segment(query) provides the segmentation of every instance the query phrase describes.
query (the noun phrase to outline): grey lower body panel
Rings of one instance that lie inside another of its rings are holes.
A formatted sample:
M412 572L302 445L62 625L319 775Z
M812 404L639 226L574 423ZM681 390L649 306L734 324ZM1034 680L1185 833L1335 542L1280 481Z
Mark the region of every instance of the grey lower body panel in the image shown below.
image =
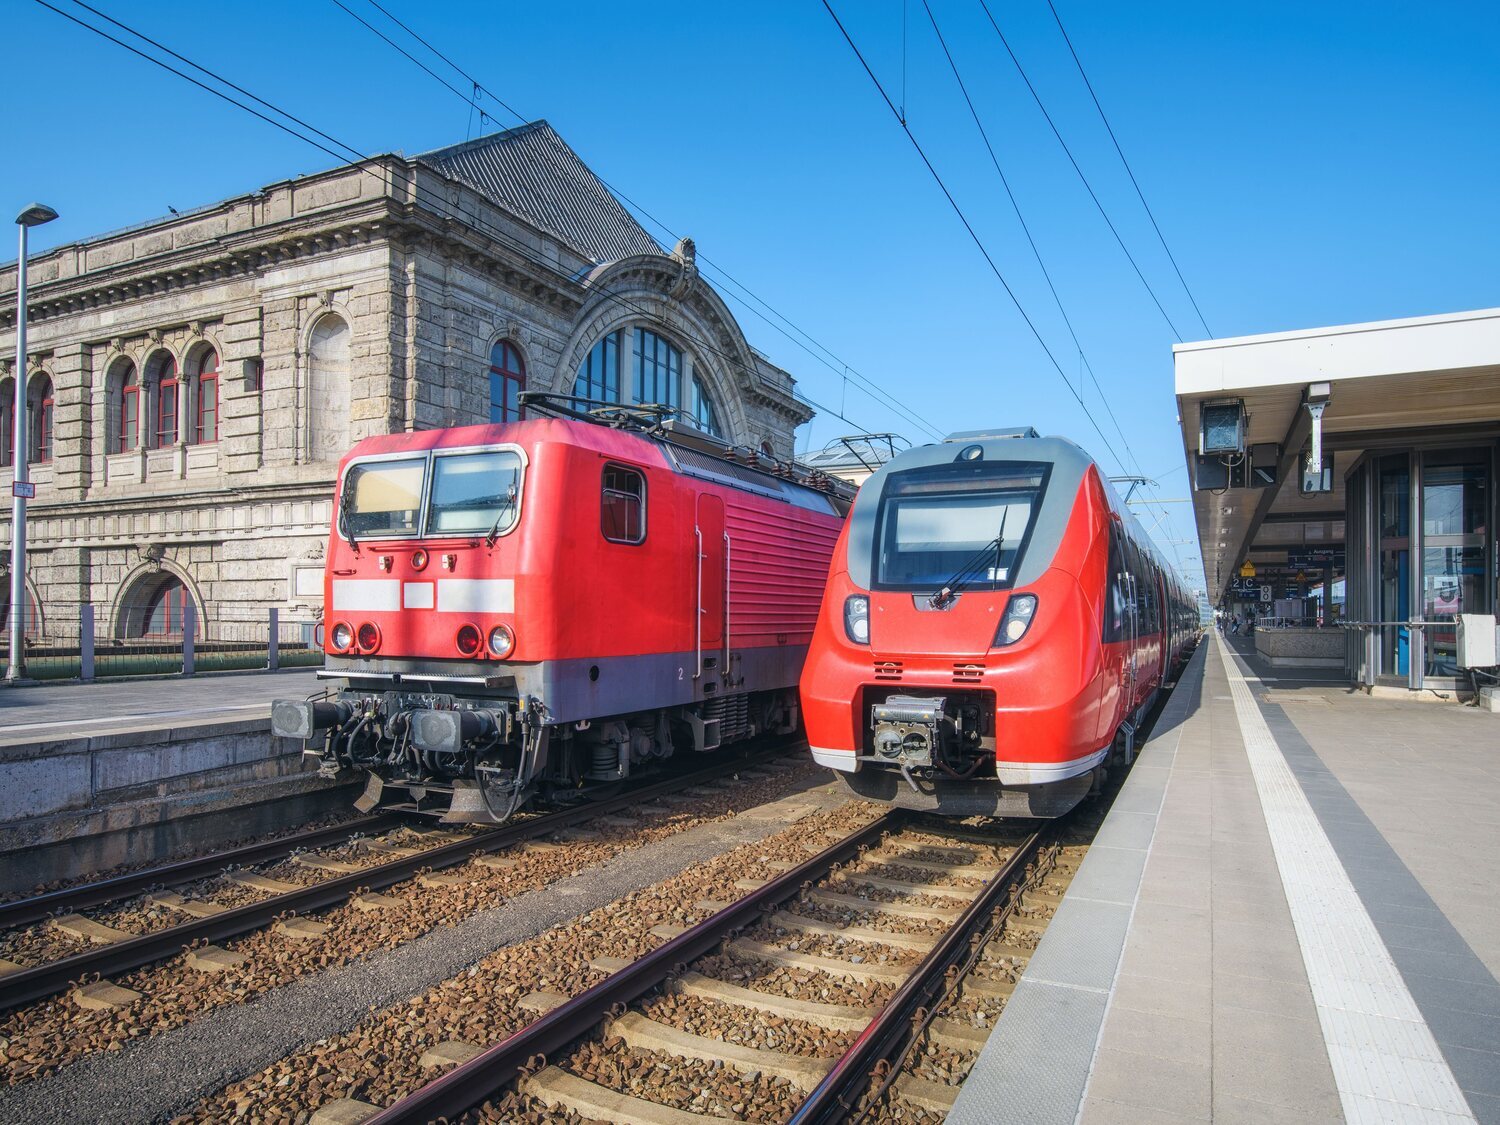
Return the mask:
M1004 817L1050 819L1063 815L1082 801L1092 787L1093 771L1060 781L1041 785L1005 786L994 780L947 781L924 785L921 792L914 791L898 771L884 769L862 769L856 773L835 772L837 776L852 793L863 798L913 810L956 816L982 815Z

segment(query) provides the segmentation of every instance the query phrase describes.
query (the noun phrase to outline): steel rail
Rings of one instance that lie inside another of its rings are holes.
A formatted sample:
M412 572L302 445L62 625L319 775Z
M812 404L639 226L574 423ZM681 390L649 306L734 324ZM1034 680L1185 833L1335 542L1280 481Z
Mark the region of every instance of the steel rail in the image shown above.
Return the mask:
M143 935L0 977L0 1011L54 995L85 974L97 973L107 977L173 956L194 941L216 942L261 928L285 913L313 911L333 906L349 897L357 889L377 890L409 878L422 869L450 867L479 854L492 852L599 817L626 811L642 802L756 764L787 749L787 741L706 768L627 791L616 796L549 813L376 866L324 880L299 889L150 934Z
M981 931L992 912L1017 890L1048 829L1044 828L1029 836L944 935L867 1027L794 1113L787 1125L808 1125L843 1121L858 1104L878 1063L892 1059L910 1033L912 1019L919 1008L928 1007L946 988L946 972L967 954L973 935Z
M595 1031L602 1017L616 1004L628 1004L664 982L678 966L711 953L728 934L758 922L766 909L795 895L806 881L818 878L911 819L909 811L894 809L695 926L591 988L549 1012L477 1056L369 1118L368 1125L415 1125L440 1119L452 1120L495 1094L516 1077L532 1057L548 1055Z
M358 833L380 832L404 822L398 814L384 813L271 840L263 841L93 882L0 904L0 930L10 929L40 921L60 912L72 912L119 900L158 886L174 886L214 876L230 865L247 866L281 858L298 849L318 849Z

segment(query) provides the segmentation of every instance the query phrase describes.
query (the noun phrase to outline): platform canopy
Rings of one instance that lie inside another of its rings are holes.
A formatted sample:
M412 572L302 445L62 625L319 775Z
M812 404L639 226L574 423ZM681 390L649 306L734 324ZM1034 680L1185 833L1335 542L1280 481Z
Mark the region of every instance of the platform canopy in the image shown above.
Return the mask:
M1345 547L1346 475L1367 451L1460 443L1492 444L1500 427L1500 309L1492 309L1179 344L1174 347L1176 396L1209 597L1216 604L1223 601L1248 560L1258 580L1279 584L1306 573L1306 559L1338 558ZM1216 457L1205 467L1200 448L1203 407L1243 405L1243 459ZM1310 448L1312 414L1306 404L1324 397L1321 440L1324 466L1331 459L1330 491L1303 491L1303 473ZM1213 487L1224 468L1231 469L1226 487Z

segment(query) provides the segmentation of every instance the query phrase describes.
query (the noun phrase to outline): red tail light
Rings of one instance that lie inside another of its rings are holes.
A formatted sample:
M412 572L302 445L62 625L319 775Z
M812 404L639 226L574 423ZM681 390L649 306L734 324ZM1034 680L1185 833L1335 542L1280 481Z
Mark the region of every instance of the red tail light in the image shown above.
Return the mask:
M369 653L377 651L380 645L381 637L378 627L372 623L367 622L359 625L357 633L358 648L363 652Z
M478 629L473 624L465 624L458 629L456 636L456 645L459 652L466 657L472 657L478 653L482 643L482 638Z

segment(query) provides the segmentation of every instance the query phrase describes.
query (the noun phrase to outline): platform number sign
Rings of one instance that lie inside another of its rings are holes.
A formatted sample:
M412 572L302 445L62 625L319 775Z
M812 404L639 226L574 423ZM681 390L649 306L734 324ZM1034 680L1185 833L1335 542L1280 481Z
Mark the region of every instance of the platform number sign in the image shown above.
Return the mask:
M1259 588L1259 601L1263 604L1268 604L1272 602L1273 587L1269 584L1262 584Z

